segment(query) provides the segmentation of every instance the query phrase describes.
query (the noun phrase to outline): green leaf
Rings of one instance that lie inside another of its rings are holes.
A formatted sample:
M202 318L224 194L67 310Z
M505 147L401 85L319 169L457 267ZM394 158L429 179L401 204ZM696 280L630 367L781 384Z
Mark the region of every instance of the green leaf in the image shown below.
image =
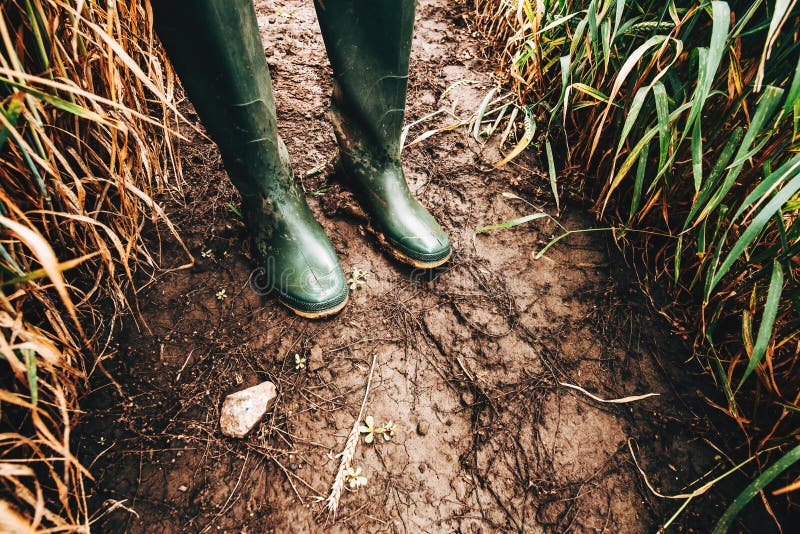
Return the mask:
M7 109L0 108L0 113L2 113L9 124L13 127L15 127L24 105L23 102L22 93L16 93L10 100ZM11 129L3 125L0 129L0 150L2 150L8 138L11 134Z
M226 205L233 214L241 220L244 220L244 217L241 211L232 203L228 202Z
M551 145L549 140L546 140L545 144L547 160L548 162L549 178L552 192L555 199L557 211L560 211L560 203L557 185L557 177Z
M649 140L639 153L639 157L630 209L629 214L629 223L632 221L639 207L641 199L641 195L645 176L650 145Z
M694 182L694 188L697 193L700 189L702 184L703 174L702 168L703 158L701 123L700 121L695 121L693 128L693 132L691 140L691 149L692 171Z
M742 127L738 127L731 132L726 144L709 174L708 178L698 194L686 219L684 225L684 230L690 226L694 217L703 206L714 190L715 185L729 163L734 154L734 151L740 146L744 133Z
M653 85L653 92L656 105L658 129L659 141L659 160L658 169L663 168L668 156L671 139L671 127L669 117L669 108L668 97L663 83L659 81Z
M492 88L486 95L481 103L477 112L474 124L473 131L473 136L476 141L480 141L480 131L482 122L487 109L494 95L498 88Z
M778 261L773 261L773 267L772 274L765 305L755 344L746 369L737 387L738 390L762 360L766 352L769 342L772 337L773 328L780 302L780 298L783 290L783 271Z
M790 8L794 7L796 0L776 0L774 5L773 12L770 23L761 57L755 82L755 87L756 91L760 90L763 81L765 64L771 53L775 40L776 34L785 22Z
M795 69L791 85L784 104L783 113L784 115L788 115L794 108L800 96L800 58L798 58L798 63Z
M760 100L750 125L737 152L735 160L728 168L728 172L723 183L713 195L697 218L701 220L708 216L720 203L736 181L746 160L759 150L769 140L769 136L762 134L761 130L772 115L782 96L784 90L774 87L768 87ZM755 149L751 151L751 144L760 138L761 143L757 144Z
M477 229L474 233L477 234L496 229L504 229L513 227L531 221L546 217L548 217L548 215L539 211L538 213L530 214L522 217L496 224L482 227Z
M747 247L754 241L771 217L781 209L784 204L800 190L800 174L797 174L800 169L800 155L791 160L792 165L782 173L787 175L791 174L795 177L782 189L774 195L770 201L762 208L742 233L722 263L716 271L710 271L713 275L706 289L706 298L710 297L710 293L728 271L736 260L742 255ZM724 238L720 241L725 242Z
M0 77L0 81L18 89L23 92L37 99L45 102L61 110L85 119L105 124L107 121L101 116L93 111L53 95L14 81L4 77Z
M736 498L726 510L717 523L714 528L712 534L724 534L728 532L732 525L733 521L747 504L765 487L784 471L800 459L800 445L797 445L777 461L769 467L746 487Z
M712 12L712 28L710 45L707 49L699 47L698 51L700 55L698 84L692 99L693 104L686 125L683 135L684 139L695 122L699 118L705 103L710 94L713 82L726 46L730 21L730 8L726 2L716 0L711 2Z

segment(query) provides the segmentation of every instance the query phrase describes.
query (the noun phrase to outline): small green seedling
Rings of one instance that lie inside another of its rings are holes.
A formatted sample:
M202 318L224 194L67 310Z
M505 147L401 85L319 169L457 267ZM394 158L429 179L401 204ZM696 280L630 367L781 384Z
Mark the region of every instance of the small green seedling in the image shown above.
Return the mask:
M383 436L384 441L389 441L396 435L398 427L392 420L380 426L376 426L374 419L371 415L365 416L364 423L358 429L361 434L365 434L364 442L370 444L374 442L375 436L379 435Z
M347 282L350 290L353 291L361 287L365 284L368 273L359 269L358 267L353 268L351 276L348 278Z
M352 468L352 466L347 468L344 474L346 486L349 491L357 491L361 487L366 486L367 482L367 477L362 475L361 467Z

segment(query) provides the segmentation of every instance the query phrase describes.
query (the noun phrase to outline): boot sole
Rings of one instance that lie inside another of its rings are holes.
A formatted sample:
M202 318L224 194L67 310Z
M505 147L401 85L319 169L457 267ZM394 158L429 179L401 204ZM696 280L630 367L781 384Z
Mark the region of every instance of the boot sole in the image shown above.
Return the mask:
M294 307L280 299L278 299L283 305L292 311L298 316L309 319L319 319L332 316L338 313L346 306L349 301L349 293L342 303L333 308L314 312L301 310Z
M367 226L367 230L374 235L382 247L398 260L406 264L417 268L428 269L432 269L440 266L448 262L452 256L452 248L447 256L442 259L431 262L426 262L409 257L390 243L386 238L383 233L377 231L370 225Z

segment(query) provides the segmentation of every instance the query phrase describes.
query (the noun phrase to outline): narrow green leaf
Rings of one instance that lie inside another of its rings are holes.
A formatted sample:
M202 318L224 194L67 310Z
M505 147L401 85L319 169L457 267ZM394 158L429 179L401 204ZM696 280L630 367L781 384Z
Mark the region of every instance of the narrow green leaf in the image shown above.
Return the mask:
M43 92L28 86L0 76L0 81L18 89L61 110L89 120L102 123L106 123L105 119L93 111L70 102L48 93Z
M659 141L659 160L658 169L663 168L668 156L671 139L671 127L669 117L669 105L667 93L663 83L659 81L653 84L653 92L656 105L658 129Z
M735 261L743 254L745 250L755 239L772 216L793 196L800 190L800 174L796 174L800 165L800 155L792 159L793 164L791 170L795 177L777 193L771 199L758 213L743 232L717 270L712 272L713 276L706 290L706 298L729 270Z
M232 203L228 202L226 205L233 214L241 220L244 220L244 217L241 211Z
M735 152L741 145L744 131L741 127L737 127L731 133L726 144L720 154L716 162L712 168L705 183L696 197L684 224L684 230L690 226L694 217L703 206L714 190L715 185L729 163Z
M617 148L617 156L621 152L631 130L641 110L650 88L650 85L639 88L634 95L629 108L626 114L624 125L619 137Z
M6 110L0 107L0 111L5 117L9 124L13 127L16 125L24 105L22 98L16 98L12 97ZM3 125L0 129L0 151L2 150L9 137L11 134L11 130ZM23 93L16 93L21 96Z
M781 295L783 288L783 271L778 261L773 261L773 267L772 274L765 305L755 344L746 369L737 387L738 390L762 360L766 352L769 342L772 337L773 327L776 318Z
M791 0L776 0L774 4L773 11L760 60L757 75L755 81L755 90L759 91L763 82L765 65L767 60L770 56L775 40L776 34L787 18L789 9L794 6L795 1Z
M549 215L541 212L530 214L522 217L496 224L477 228L474 233L477 234L496 229L504 229L514 227L524 223L546 217Z
M637 167L636 175L629 214L629 223L632 221L639 207L641 200L641 196L649 152L650 143L648 142L640 152Z
M677 286L681 271L681 262L683 247L683 237L682 235L678 238L677 242L673 265L674 270L673 281Z
M794 108L798 101L798 97L800 97L800 58L798 58L798 63L795 69L789 91L787 94L785 104L784 102L783 114L788 115Z
M729 167L723 183L713 195L697 218L701 220L716 208L736 181L746 160L769 140L769 136L762 135L761 131L773 113L781 98L784 90L774 87L767 87L757 107L749 127L737 152L735 160ZM756 151L751 149L751 145L760 138Z
M692 108L686 124L683 136L684 139L695 122L699 118L705 103L710 94L713 82L726 47L730 20L730 9L727 2L716 0L711 2L712 12L712 28L710 44L708 48L697 48L700 56L698 84L692 99Z
M691 150L692 170L695 192L699 191L702 185L703 173L702 169L703 155L701 125L701 121L695 121L693 128L693 132L691 140Z
M800 459L800 445L797 445L777 461L769 467L746 487L736 498L726 510L717 523L714 528L712 534L726 534L730 529L734 520L746 505L765 487L784 471Z
M555 199L557 211L560 212L560 202L557 184L557 173L556 173L552 149L549 138L545 143L547 161L548 161L549 178L552 192Z
M481 126L484 116L489 105L494 95L498 88L492 88L487 94L482 101L476 114L473 130L473 136L476 141L480 141L480 134Z

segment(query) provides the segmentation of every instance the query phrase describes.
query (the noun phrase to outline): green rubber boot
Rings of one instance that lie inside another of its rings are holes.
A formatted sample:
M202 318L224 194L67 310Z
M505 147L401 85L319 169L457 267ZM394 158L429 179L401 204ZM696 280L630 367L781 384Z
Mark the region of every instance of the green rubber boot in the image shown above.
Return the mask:
M447 236L431 215L412 195L407 186L400 159L400 136L402 132L415 4L415 0L314 0L325 44L334 75L334 87L331 107L334 125L340 149L339 173L352 188L357 198L369 217L378 239L400 260L417 267L432 268L444 263L451 257L451 247Z
M253 238L260 267L251 279L257 289L277 292L281 301L301 316L316 318L335 313L344 307L348 298L348 291L344 275L332 246L319 223L315 219L294 179L285 146L277 133L275 108L270 77L258 29L252 0L155 0L153 4L156 29L193 104L211 137L219 147L226 170L242 196L245 219Z

